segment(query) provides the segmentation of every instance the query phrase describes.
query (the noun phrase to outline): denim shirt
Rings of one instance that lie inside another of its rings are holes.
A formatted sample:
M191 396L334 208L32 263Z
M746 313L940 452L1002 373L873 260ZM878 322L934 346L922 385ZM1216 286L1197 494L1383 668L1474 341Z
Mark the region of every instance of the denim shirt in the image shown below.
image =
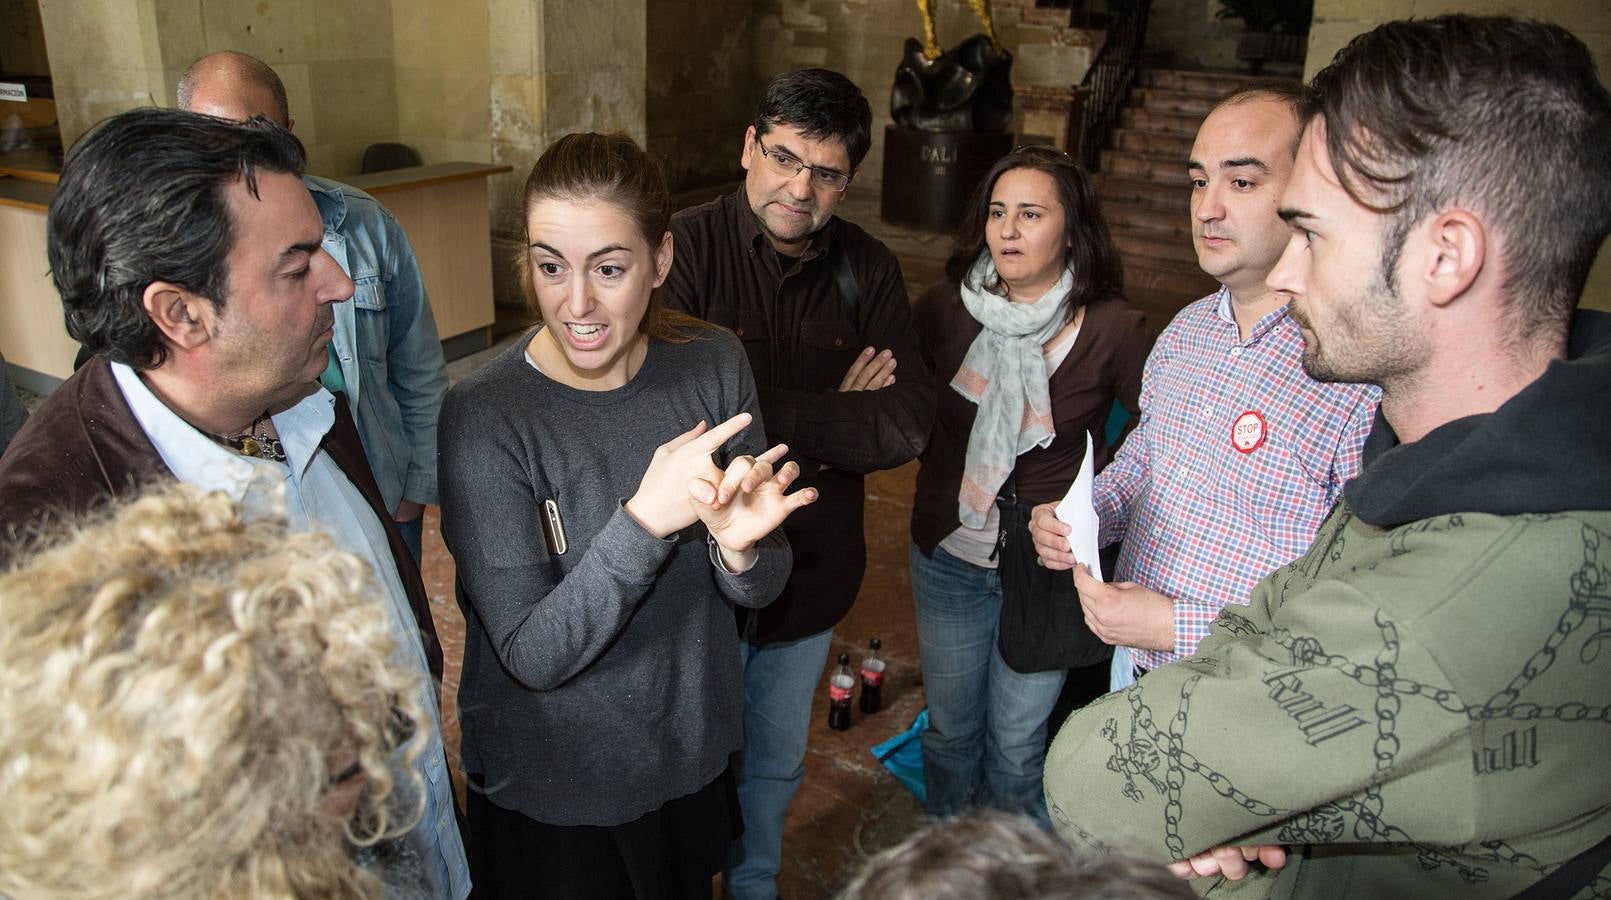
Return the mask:
M353 302L335 304L334 344L346 386L345 396L357 425L365 453L388 508L394 511L403 498L428 505L438 503L436 438L438 413L447 383L441 346L416 259L402 227L378 201L360 190L326 179L306 175L304 179L320 212L325 229L323 246L355 283Z

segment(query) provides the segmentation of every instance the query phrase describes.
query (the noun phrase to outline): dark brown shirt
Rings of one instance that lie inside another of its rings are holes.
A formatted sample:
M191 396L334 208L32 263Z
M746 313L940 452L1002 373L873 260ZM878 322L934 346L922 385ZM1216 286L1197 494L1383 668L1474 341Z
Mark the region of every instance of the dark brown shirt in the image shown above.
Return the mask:
M1098 469L1111 458L1105 425L1115 399L1137 416L1142 370L1153 341L1142 313L1116 297L1089 304L1072 348L1048 381L1056 436L1050 445L1020 454L1013 473L1020 502L1035 504L1060 500L1073 482L1084 456L1084 432L1091 432ZM914 315L923 359L936 378L938 397L936 417L917 480L912 519L913 540L926 555L959 525L958 497L967 447L978 406L949 386L982 326L963 307L957 283L947 282L933 286L917 302Z
M933 383L919 359L903 277L891 251L860 228L842 220L816 233L799 259L778 254L765 237L741 187L735 193L677 213L671 224L676 255L665 287L671 306L734 331L742 342L756 381L768 443L786 443L805 476L796 485L817 487L820 499L790 516L784 530L794 551L794 572L782 597L758 613L757 638L762 643L796 640L831 628L848 612L858 592L864 569L863 482L864 473L899 466L918 455L928 434L933 406ZM837 387L858 353L866 346L892 350L898 362L895 385L875 391L839 392ZM857 312L849 318L835 276L832 246L837 241L858 287Z

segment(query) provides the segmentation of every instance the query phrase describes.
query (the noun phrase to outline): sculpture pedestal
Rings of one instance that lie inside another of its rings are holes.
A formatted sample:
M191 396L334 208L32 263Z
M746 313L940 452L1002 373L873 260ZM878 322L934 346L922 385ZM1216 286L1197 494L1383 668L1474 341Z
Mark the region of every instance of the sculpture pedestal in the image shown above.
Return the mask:
M969 197L990 167L1013 148L1014 137L1011 133L930 132L904 128L892 124L886 126L880 217L894 224L935 232L952 232L960 224Z

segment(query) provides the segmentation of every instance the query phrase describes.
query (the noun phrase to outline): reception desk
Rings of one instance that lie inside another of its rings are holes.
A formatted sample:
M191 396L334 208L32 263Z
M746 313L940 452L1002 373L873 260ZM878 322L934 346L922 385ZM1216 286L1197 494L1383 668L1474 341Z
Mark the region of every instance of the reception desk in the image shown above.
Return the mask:
M449 162L348 177L341 180L374 196L395 216L408 236L420 266L440 337L454 349L472 351L488 347L494 316L491 234L488 216L488 176L510 172L512 167L458 162ZM461 338L479 331L479 343L466 341Z
M372 194L396 216L408 236L419 262L440 336L455 356L487 346L494 317L487 176L510 171L510 167L451 162L351 177L343 180ZM21 386L44 393L69 375L79 346L66 334L60 300L49 280L45 248L45 217L55 190L55 173L0 168L0 350Z
M43 393L71 373L78 345L66 334L60 300L49 278L45 238L46 210L56 190L52 173L35 173L26 177L0 175L0 349L21 387Z

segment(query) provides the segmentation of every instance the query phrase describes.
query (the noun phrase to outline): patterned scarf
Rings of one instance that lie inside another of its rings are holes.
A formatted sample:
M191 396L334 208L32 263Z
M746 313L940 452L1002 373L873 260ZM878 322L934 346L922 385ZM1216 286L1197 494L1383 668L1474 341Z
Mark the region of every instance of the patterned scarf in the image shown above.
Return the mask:
M1033 303L1012 302L981 287L998 279L991 255L985 251L959 287L964 308L984 327L969 349L950 387L979 406L967 447L959 500L959 518L964 526L982 529L998 492L1015 465L1017 456L1035 447L1045 447L1055 439L1043 347L1065 324L1064 307L1072 288L1073 272L1066 267L1052 289Z

